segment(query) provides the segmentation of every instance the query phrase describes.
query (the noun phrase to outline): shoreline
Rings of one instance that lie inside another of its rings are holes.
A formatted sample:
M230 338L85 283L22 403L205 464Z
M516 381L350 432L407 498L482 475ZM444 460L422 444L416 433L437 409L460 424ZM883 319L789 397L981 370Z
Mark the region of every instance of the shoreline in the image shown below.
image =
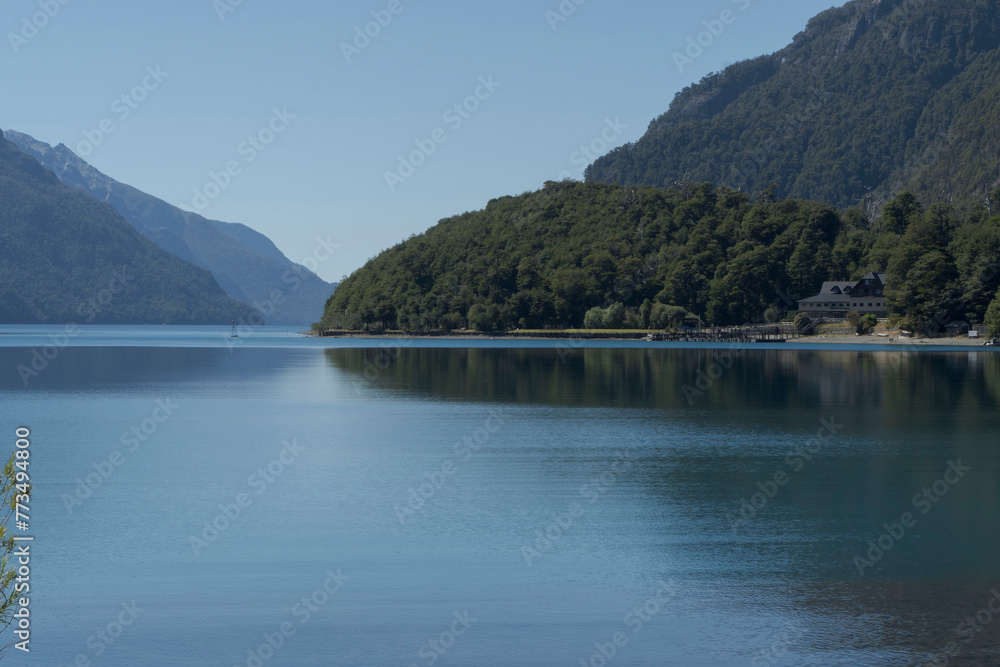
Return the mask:
M986 347L984 344L989 338L906 338L892 337L892 342L887 338L873 335L859 336L844 334L820 334L812 336L787 340L786 344L793 345L808 343L813 343L835 345L876 345L890 347L934 346L963 347Z
M319 339L386 340L411 339L416 340L487 341L511 340L560 342L581 341L648 342L657 346L677 344L733 345L724 341L647 341L645 333L628 334L622 333L588 333L542 332L520 333L516 332L500 333L423 333L401 332L379 333L345 332L322 336L310 331L303 334ZM885 337L874 335L861 336L846 334L818 334L787 339L783 342L756 342L740 343L741 346L756 347L763 349L780 349L784 346L827 345L851 347L870 345L887 348L934 347L982 348L989 338L911 338Z

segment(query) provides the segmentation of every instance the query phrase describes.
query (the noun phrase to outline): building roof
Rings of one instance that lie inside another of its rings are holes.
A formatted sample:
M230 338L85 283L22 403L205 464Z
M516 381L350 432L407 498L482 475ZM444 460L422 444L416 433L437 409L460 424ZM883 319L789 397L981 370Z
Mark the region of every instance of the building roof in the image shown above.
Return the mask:
M856 285L857 281L836 281L834 282L824 282L819 294L810 298L800 300L800 303L804 302L821 301L838 301L851 298L850 293Z
M825 282L818 296L840 296L844 295L849 296L852 290L856 287L857 283L855 280L850 282Z
M849 300L854 299L869 299L874 297L867 296L861 297L862 296L855 297L851 295L861 283L866 280L877 280L879 284L884 285L886 281L886 274L873 272L868 274L859 281L832 281L824 282L819 294L809 298L799 300L799 303L812 303Z

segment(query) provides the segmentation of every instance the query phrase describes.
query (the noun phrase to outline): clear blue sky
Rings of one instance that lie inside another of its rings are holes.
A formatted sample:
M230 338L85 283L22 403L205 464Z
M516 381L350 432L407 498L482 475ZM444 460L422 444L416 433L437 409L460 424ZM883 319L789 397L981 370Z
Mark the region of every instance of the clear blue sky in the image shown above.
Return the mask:
M508 0L501 2L434 0L277 1L273 0L5 0L0 11L0 85L4 91L0 128L23 131L51 144L64 143L110 176L210 218L246 224L268 235L293 261L312 255L319 236L339 244L337 252L318 271L332 281L360 267L370 257L448 216L482 208L491 198L537 189L545 180L582 176L581 145L613 146L637 140L681 88L733 62L783 48L817 12L842 3L831 0L713 0L705 3L638 0L565 0L560 14L560 0ZM700 56L680 69L673 56L728 10ZM402 182L387 183L386 171L399 174L399 156L418 150L417 140L432 154ZM231 161L236 165L226 188L209 188L210 202L194 197ZM388 25L369 25L370 41L345 56L344 46L377 17ZM275 108L296 117L273 122L279 133L269 134ZM460 113L452 109L478 93Z

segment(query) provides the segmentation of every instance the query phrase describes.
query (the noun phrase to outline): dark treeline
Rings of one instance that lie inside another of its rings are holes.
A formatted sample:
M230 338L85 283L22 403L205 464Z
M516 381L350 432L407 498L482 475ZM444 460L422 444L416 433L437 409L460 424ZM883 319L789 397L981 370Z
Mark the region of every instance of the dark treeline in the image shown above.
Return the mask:
M922 206L909 192L895 197L873 221L856 206L842 213L827 205L802 200L777 200L767 191L753 199L740 192L707 184L677 187L667 190L564 181L547 183L543 191L491 201L485 210L453 217L375 257L343 283L328 302L321 326L375 330L566 328L595 325L593 308L601 308L603 327L660 328L683 312L701 316L707 324L726 325L780 319L796 308L795 300L816 294L824 280L859 279L869 271L887 271L891 309L902 326L933 333L953 321L982 322L989 315L1000 323L1000 210L982 206L964 215L945 205Z

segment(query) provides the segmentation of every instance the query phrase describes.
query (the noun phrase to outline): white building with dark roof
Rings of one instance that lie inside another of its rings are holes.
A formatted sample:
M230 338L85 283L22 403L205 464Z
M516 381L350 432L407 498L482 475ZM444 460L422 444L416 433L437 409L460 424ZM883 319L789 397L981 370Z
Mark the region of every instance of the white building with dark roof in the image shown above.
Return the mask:
M885 294L886 273L870 273L859 281L845 281L825 282L819 295L798 301L799 311L807 313L813 318L844 319L849 311L857 311L860 315L873 314L880 318L888 318L888 313Z

